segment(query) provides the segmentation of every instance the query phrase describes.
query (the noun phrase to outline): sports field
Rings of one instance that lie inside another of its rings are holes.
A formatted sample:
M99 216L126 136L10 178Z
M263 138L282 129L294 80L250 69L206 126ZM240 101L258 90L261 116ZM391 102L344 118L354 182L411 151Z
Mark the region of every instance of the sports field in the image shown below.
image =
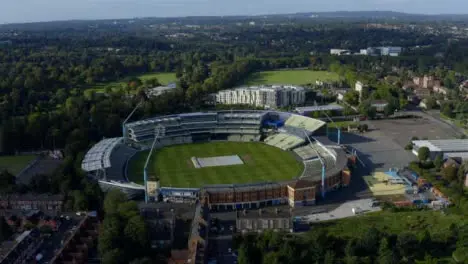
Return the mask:
M157 78L159 82L163 85L167 85L169 83L177 81L176 74L174 73L149 73L145 74L139 75L134 76L136 77L143 81L148 79ZM85 95L89 96L89 93L92 91L97 93L101 93L105 92L106 88L109 87L112 91L116 91L120 89L125 86L126 83L123 79L122 81L118 81L98 84L86 89L85 91Z
M177 81L176 74L174 73L147 73L149 74L145 74L137 76L137 77L143 81L149 79L153 78L157 78L159 82L163 85L167 85L169 83Z
M34 155L20 155L18 156L0 156L0 170L6 170L10 172L12 174L16 176L22 170L31 162L37 157Z
M276 84L286 84L303 85L311 83L315 83L316 80L323 81L337 81L341 78L335 73L324 71L298 70L280 70L276 71L269 71L257 72L248 77L244 83L246 85Z
M297 161L292 154L274 147L258 142L213 142L211 143L202 143L170 146L154 152L149 169L149 176L159 177L162 186L167 187L200 187L206 184L219 184L252 183L266 181L275 181L291 179L299 176L303 169L303 164ZM192 157L202 158L222 156L238 155L245 164L240 165L236 165L213 167L195 168L191 160ZM142 173L145 161L149 151L138 153L129 163L128 174L129 180L138 183L143 183L143 177Z

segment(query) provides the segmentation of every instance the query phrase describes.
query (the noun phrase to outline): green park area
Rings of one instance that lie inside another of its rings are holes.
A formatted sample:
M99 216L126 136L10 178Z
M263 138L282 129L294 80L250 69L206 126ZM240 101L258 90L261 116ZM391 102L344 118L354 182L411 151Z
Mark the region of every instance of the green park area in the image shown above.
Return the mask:
M143 82L146 80L157 78L160 84L162 85L166 85L171 82L175 82L177 79L175 73L147 73L141 75L133 76L138 78ZM97 93L104 93L106 89L110 89L113 91L117 90L125 86L127 78L128 79L133 77L128 77L124 79L119 81L104 83L97 84L91 87L86 89L85 93L89 93L89 92L93 91Z
M341 220L319 223L312 226L318 229L325 229L331 236L346 238L359 237L363 234L370 228L374 228L380 231L388 234L397 235L402 232L413 232L419 234L427 230L435 237L442 237L449 234L450 225L460 226L464 226L468 225L468 219L461 215L455 214L444 214L439 211L431 211L423 210L421 211L396 212L386 211L366 214L358 217L345 218Z
M278 263L310 263L310 259L319 259L315 263L419 263L432 264L467 263L468 258L466 249L468 221L464 216L437 211L389 208L381 212L371 213L353 217L311 224L310 231L300 234L291 235L269 231L259 235L241 236L235 236L240 262L245 259L249 261L257 260L284 259L288 261ZM247 263L271 263L263 261L264 262L244 262Z
M235 184L287 180L299 176L303 169L303 165L297 161L291 153L282 150L259 142L214 142L210 143L203 143L179 145L166 147L155 152L151 158L149 170L149 177L159 177L162 186L171 187L199 187L209 184ZM229 155L238 155L245 164L211 167L195 168L191 160L192 157L201 158L226 156ZM148 153L148 150L137 154L129 163L128 174L129 180L138 183L143 183L143 178L142 173Z
M312 83L313 85L317 81L337 81L341 78L336 73L324 71L300 70L279 70L275 71L266 71L258 72L254 73L248 77L244 83L246 85L276 84L284 84L303 85Z
M19 174L29 163L33 161L36 157L35 155L19 155L17 156L0 156L0 169L1 171L6 170L15 176Z

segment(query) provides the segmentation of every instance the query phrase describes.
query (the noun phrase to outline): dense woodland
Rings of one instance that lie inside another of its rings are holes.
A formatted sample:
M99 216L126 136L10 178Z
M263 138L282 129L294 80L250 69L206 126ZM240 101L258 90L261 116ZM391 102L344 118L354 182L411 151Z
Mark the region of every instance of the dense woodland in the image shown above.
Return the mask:
M326 227L314 226L314 230L302 236L291 236L287 234L269 232L259 235L249 235L242 237L238 237L238 260L240 264L259 263L271 264L288 263L320 263L333 264L342 263L346 264L363 263L377 263L381 264L404 263L416 263L425 264L448 263L454 259L458 259L462 264L466 258L466 247L468 230L466 225L461 226L454 224L444 228L444 233L439 230L431 230L428 226L427 230L402 230L396 233L379 228L372 227L372 222L362 218L362 226L356 228L362 230L362 234L349 237L329 233Z

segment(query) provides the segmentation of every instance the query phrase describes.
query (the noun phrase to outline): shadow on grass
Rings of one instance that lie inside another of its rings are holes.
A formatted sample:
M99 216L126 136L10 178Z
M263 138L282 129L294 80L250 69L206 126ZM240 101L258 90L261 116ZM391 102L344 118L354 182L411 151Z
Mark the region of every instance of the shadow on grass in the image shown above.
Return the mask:
M257 72L252 74L248 77L248 78L240 82L239 85L254 85L264 83L266 83L268 78L267 74L262 72Z

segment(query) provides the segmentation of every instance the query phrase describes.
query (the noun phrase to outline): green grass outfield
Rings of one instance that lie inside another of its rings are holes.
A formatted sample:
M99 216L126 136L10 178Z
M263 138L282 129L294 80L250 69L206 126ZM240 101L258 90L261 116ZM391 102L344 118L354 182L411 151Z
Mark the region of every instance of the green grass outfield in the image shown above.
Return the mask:
M253 183L265 181L277 181L290 179L298 177L303 169L303 165L294 158L293 154L265 144L257 142L214 142L210 143L202 143L179 145L166 147L153 153L149 170L149 176L155 176L160 178L162 187L200 187L206 184L228 184ZM243 161L244 165L238 165L202 168L194 168L190 157L204 158L205 157L226 156L227 155L238 155ZM143 177L142 173L145 161L149 151L145 151L137 154L129 163L128 172L128 180L138 183L143 183Z
M284 84L303 85L311 83L315 83L316 80L325 81L338 81L340 78L338 74L332 72L322 71L300 70L279 70L277 71L266 71L254 73L247 78L244 83L246 85L276 84Z
M0 170L5 170L5 169L15 176L31 162L37 157L34 155L19 155L17 156L0 156Z

